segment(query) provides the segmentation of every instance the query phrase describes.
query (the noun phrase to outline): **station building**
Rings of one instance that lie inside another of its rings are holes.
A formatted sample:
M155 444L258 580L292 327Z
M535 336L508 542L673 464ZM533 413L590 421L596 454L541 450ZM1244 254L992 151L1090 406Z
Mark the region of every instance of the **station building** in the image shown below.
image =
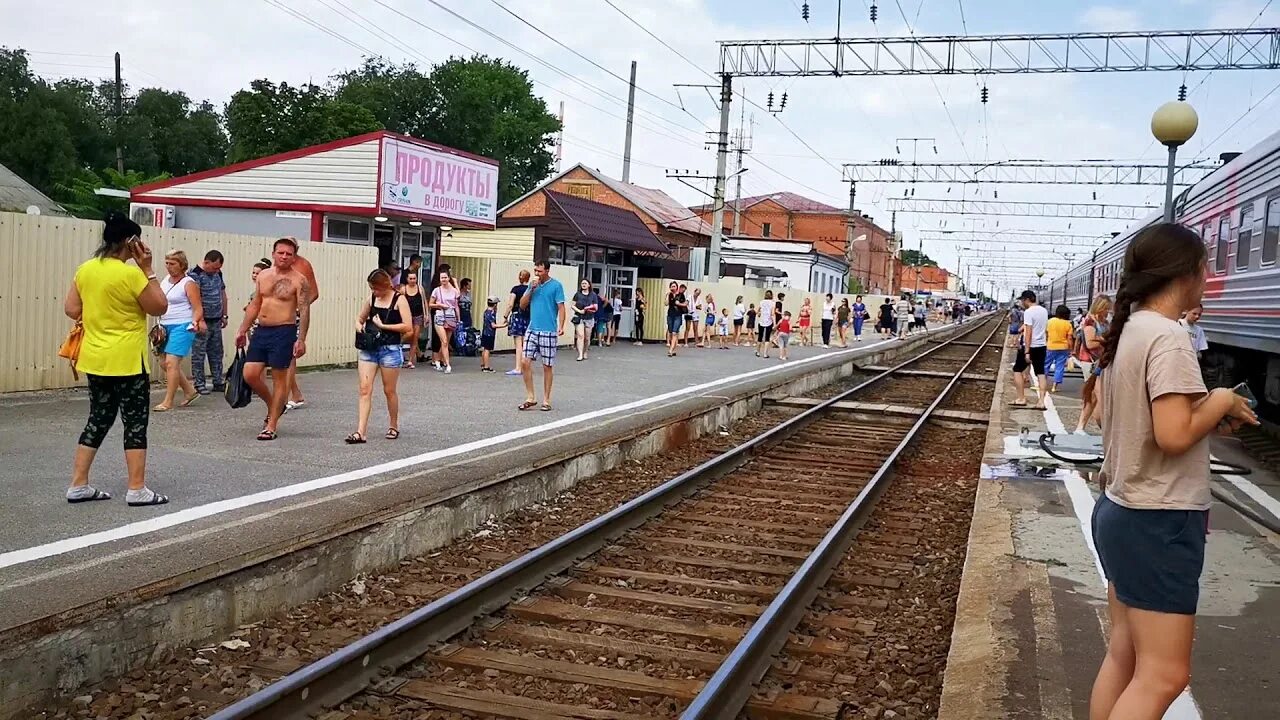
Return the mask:
M528 259L532 256L531 232L496 233L498 164L495 160L388 131L378 131L136 187L131 192L131 214L143 225L277 237L290 236L303 240L377 247L380 266L394 261L403 268L412 254L422 254L425 266L431 267L443 255L454 255L460 247L495 258Z

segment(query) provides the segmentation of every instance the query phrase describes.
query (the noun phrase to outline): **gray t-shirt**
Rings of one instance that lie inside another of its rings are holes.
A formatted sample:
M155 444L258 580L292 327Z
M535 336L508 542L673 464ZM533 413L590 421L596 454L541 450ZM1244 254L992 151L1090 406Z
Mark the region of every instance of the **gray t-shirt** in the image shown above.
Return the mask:
M1190 394L1198 401L1207 391L1188 335L1178 322L1153 311L1145 310L1133 313L1123 329L1115 358L1102 375L1104 418L1103 443L1105 458L1100 477L1107 494L1117 504L1133 509L1208 510L1211 500L1209 481L1209 440L1204 438L1183 454L1175 456L1164 453L1155 443L1151 406L1152 401L1168 394Z

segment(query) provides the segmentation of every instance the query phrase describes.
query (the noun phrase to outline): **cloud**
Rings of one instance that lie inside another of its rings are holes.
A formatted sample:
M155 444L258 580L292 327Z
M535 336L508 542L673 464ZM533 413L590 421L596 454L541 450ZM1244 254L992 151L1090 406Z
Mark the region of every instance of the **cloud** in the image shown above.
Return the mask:
M1080 18L1081 25L1086 29L1101 32L1142 29L1142 18L1135 10L1110 6L1094 6L1087 9Z

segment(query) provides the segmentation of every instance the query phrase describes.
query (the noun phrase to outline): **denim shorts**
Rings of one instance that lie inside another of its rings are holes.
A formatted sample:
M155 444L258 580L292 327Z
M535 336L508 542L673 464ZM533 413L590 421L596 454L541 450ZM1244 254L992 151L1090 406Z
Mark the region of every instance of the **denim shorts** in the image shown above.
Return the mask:
M669 333L679 333L683 325L684 316L678 315L669 315L667 317L667 329Z
M402 345L395 344L393 345L383 345L372 351L364 350L359 350L359 361L365 363L376 363L379 367L387 369L400 369L404 363L404 355Z
M1104 494L1096 502L1091 521L1092 534L1105 575L1114 588L1117 598L1127 606L1155 612L1193 615L1197 609L1200 577L1204 564L1207 524L1207 510L1170 510L1130 509L1116 503Z

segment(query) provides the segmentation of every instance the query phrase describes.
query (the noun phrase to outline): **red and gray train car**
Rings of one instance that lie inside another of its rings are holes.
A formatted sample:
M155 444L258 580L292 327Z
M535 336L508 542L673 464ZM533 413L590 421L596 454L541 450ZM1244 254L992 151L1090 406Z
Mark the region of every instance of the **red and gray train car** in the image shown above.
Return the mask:
M1275 133L1249 151L1230 158L1220 168L1178 196L1174 204L1176 220L1198 231L1206 244L1209 258L1202 324L1211 346L1203 361L1207 381L1219 387L1247 380L1257 395L1273 406L1280 406L1280 223L1280 133ZM1139 229L1162 220L1159 212L1120 235L1051 283L1046 306L1068 305L1074 313L1099 294L1115 295L1123 268L1123 256L1130 240Z

